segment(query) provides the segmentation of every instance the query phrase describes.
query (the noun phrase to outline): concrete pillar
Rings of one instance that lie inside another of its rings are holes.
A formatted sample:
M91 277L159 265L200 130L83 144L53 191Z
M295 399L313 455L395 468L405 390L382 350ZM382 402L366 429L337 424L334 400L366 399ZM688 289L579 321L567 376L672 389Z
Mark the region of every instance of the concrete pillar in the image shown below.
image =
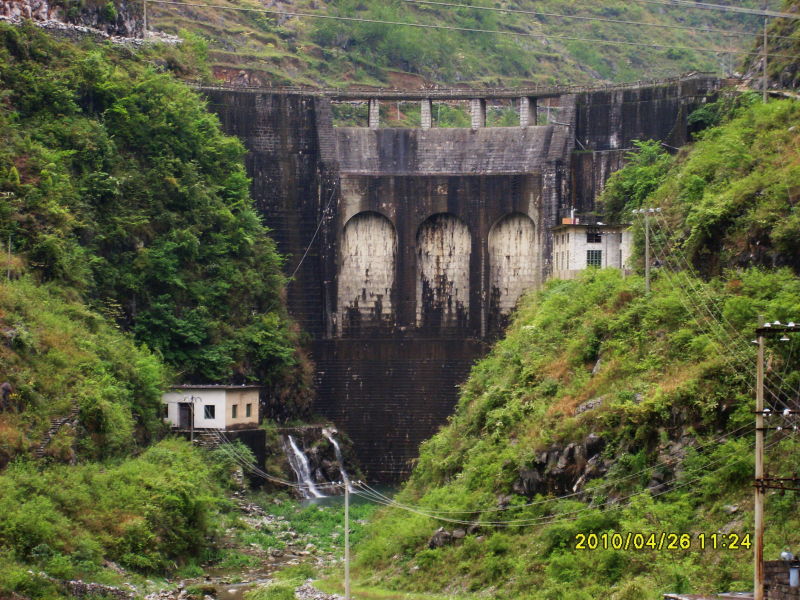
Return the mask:
M537 123L537 109L536 98L530 97L521 97L519 100L519 107L520 127L526 128L524 127L535 126Z
M471 128L474 130L486 126L486 103L485 99L470 99L471 123Z
M370 129L378 129L380 125L380 104L378 99L370 99L369 102L368 121Z
M430 98L421 100L421 129L430 129L432 125L432 102Z

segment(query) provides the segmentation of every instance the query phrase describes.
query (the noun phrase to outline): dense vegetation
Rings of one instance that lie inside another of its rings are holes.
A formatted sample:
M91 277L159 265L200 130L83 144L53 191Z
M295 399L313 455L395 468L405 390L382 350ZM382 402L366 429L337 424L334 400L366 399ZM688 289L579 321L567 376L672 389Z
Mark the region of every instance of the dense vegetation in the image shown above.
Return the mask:
M13 389L0 413L0 468L15 456L28 454L41 444L45 456L69 463L77 458L101 458L127 454L138 444L146 443L161 427L159 416L161 392L168 383L166 367L153 354L116 329L104 318L80 303L63 298L63 289L54 284L37 285L29 275L17 281L0 283L0 380L10 383ZM52 439L42 439L53 418L68 414L75 407L78 427L70 425L61 428Z
M693 122L710 125L725 117L726 125L701 131L692 149L671 158L657 141L641 143L637 152L631 153L629 166L613 175L601 200L612 218L623 222L632 219L630 211L645 205L662 207L663 213L657 220L665 257L686 256L693 266L708 274L719 274L725 267L755 264L770 267L787 265L800 273L800 210L797 202L800 192L800 104L786 100L762 104L759 95L746 95L741 97L724 99L701 109L692 115Z
M654 253L661 260L650 297L644 293L642 278L611 271L588 271L577 281L550 281L543 290L524 299L506 336L473 371L449 425L423 445L418 465L398 500L433 513L436 518L395 509L384 512L356 553L362 582L415 591L482 592L498 598L568 599L607 597L617 599L657 598L664 592L745 590L752 586L752 553L746 548L676 550L576 549L577 534L752 532L752 445L754 350L749 342L759 314L786 322L800 316L800 280L791 268L766 269L797 255L796 247L779 246L799 229L785 224L795 213L797 103L786 101L762 105L746 101L729 108L715 107L724 123L703 133L699 142L674 158L663 154L657 144L646 144L614 178L603 201L624 216L638 206L663 205L664 213L653 215ZM769 494L766 557L800 544L796 496ZM800 384L795 340L770 345L770 389L785 401ZM797 436L770 435L769 471L789 475L798 448ZM428 545L436 528L467 530L464 538ZM745 261L741 252L756 233L765 250ZM711 279L700 279L690 262L710 262ZM634 225L641 242L642 221Z
M460 6L390 0L375 2L343 0L321 3L314 0L288 0L266 9L278 11L274 14L195 6L152 6L151 24L155 30L175 32L182 28L198 33L210 42L210 59L220 74L232 80L248 81L246 72L255 71L250 81L318 85L349 85L353 83L405 87L426 82L445 83L468 82L491 85L510 85L526 83L585 83L600 80L627 81L677 75L692 70L729 72L737 66L738 58L727 54L720 57L705 49L749 51L753 38L736 32L759 33L759 19L740 14L645 5L615 0L587 3L552 0L477 1L454 3ZM253 0L237 0L218 5L263 10L266 6ZM425 29L425 24L485 31ZM417 24L423 28L364 21L370 20ZM761 2L747 0L733 4L761 8ZM319 19L303 16L310 14L356 20ZM686 31L679 27L700 28L704 31ZM778 9L781 3L776 0L769 4ZM604 44L595 40L608 40L616 43Z
M293 336L280 297L284 282L276 249L251 205L241 143L221 133L217 119L207 111L199 96L156 65L164 56L136 56L110 45L81 48L54 40L32 29L0 28L0 85L4 90L4 103L0 115L0 187L5 194L0 202L0 236L39 278L68 286L155 351L187 381L241 381L255 378L270 384L282 380L296 363ZM166 63L182 60L174 53L192 51L190 47L180 51L168 50Z
M174 76L207 77L202 44L190 35L181 47L151 46L134 53L124 47L59 41L30 26L0 25L0 236L2 242L0 302L0 597L59 598L70 594L58 581L77 577L118 585L126 581L151 586L144 578L199 570L200 562L227 560L218 540L236 518L220 513L230 507L223 499L233 466L225 454L213 456L176 440L162 441L161 394L175 380L200 382L259 381L281 390L287 404L305 392L294 329L285 312L280 256L250 202L241 143L225 136L200 97Z
M164 573L191 559L211 556L211 543L219 532L215 517L222 505L223 477L209 466L209 461L184 441L171 440L152 447L137 458L118 463L52 466L44 469L31 462L17 462L6 470L0 478L0 595L16 592L34 598L56 598L65 592L57 584L37 573L41 569L50 577L61 579L80 577L90 580L118 584L130 578L108 568L107 560L115 561L118 566L150 574Z

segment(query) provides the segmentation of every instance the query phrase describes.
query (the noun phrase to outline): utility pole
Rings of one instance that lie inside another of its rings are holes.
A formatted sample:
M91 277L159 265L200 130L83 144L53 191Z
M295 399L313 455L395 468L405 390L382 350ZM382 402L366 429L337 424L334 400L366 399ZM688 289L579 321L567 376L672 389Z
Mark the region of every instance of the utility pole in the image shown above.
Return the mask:
M649 212L653 210L649 208L645 214L645 264L646 294L649 295L651 290L650 275L650 237L649 216Z
M774 416L773 410L764 407L765 387L765 343L766 337L779 336L782 343L790 341L788 334L800 331L800 327L792 321L783 326L780 321L766 322L759 316L759 325L756 331L757 356L756 373L756 390L755 473L754 522L755 533L754 548L754 600L765 600L764 553L764 535L765 529L764 518L766 489L776 489L800 492L797 485L800 480L796 475L790 478L766 477L764 469L765 432L774 429L779 432L782 427L765 427L765 417ZM784 417L800 414L800 410L787 407L783 413Z
M142 0L143 4L143 39L147 39L147 0Z
M349 535L349 513L350 491L350 487L346 482L345 486L344 535L344 542L345 546L344 550L345 554L345 600L351 600L350 581L350 558Z
M652 213L661 213L661 208L643 208L633 210L633 214L644 214L645 236L645 290L647 295L649 295L651 290L651 283L650 270L651 266L650 251L650 226L649 215Z
M766 103L767 101L767 81L768 83L767 74L768 50L767 41L767 27L768 21L765 15L763 26L763 102Z
M764 483L764 356L765 342L764 334L760 326L757 330L757 342L758 346L756 372L756 415L755 448L755 487L754 510L755 541L754 550L754 600L764 600L764 566L763 559L764 537L764 498L765 494Z

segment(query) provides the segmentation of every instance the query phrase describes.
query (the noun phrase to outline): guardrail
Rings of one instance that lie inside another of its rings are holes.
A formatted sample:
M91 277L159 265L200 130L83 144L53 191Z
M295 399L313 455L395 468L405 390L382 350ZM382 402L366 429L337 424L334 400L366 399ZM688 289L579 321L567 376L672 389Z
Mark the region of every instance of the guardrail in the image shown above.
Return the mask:
M540 98L583 93L616 91L661 86L702 79L715 79L719 82L724 80L711 73L694 72L683 76L619 84L611 84L599 86L566 85L550 86L539 86L515 88L459 88L433 87L408 90L393 88L373 88L365 86L355 86L344 89L303 86L253 86L224 83L215 85L193 84L196 88L205 90L233 91L285 95L303 95L329 98L333 100L358 100L381 99L404 100L444 99L448 100L535 97Z

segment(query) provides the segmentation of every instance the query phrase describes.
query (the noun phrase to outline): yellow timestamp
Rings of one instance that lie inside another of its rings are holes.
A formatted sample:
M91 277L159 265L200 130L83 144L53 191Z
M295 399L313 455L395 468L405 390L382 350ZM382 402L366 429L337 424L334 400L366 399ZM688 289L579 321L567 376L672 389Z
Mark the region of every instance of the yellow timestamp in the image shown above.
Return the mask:
M622 532L606 532L602 533L578 533L575 537L574 549L579 550L645 550L670 551L719 549L732 550L749 550L752 545L750 533L698 533L656 532L650 533Z

